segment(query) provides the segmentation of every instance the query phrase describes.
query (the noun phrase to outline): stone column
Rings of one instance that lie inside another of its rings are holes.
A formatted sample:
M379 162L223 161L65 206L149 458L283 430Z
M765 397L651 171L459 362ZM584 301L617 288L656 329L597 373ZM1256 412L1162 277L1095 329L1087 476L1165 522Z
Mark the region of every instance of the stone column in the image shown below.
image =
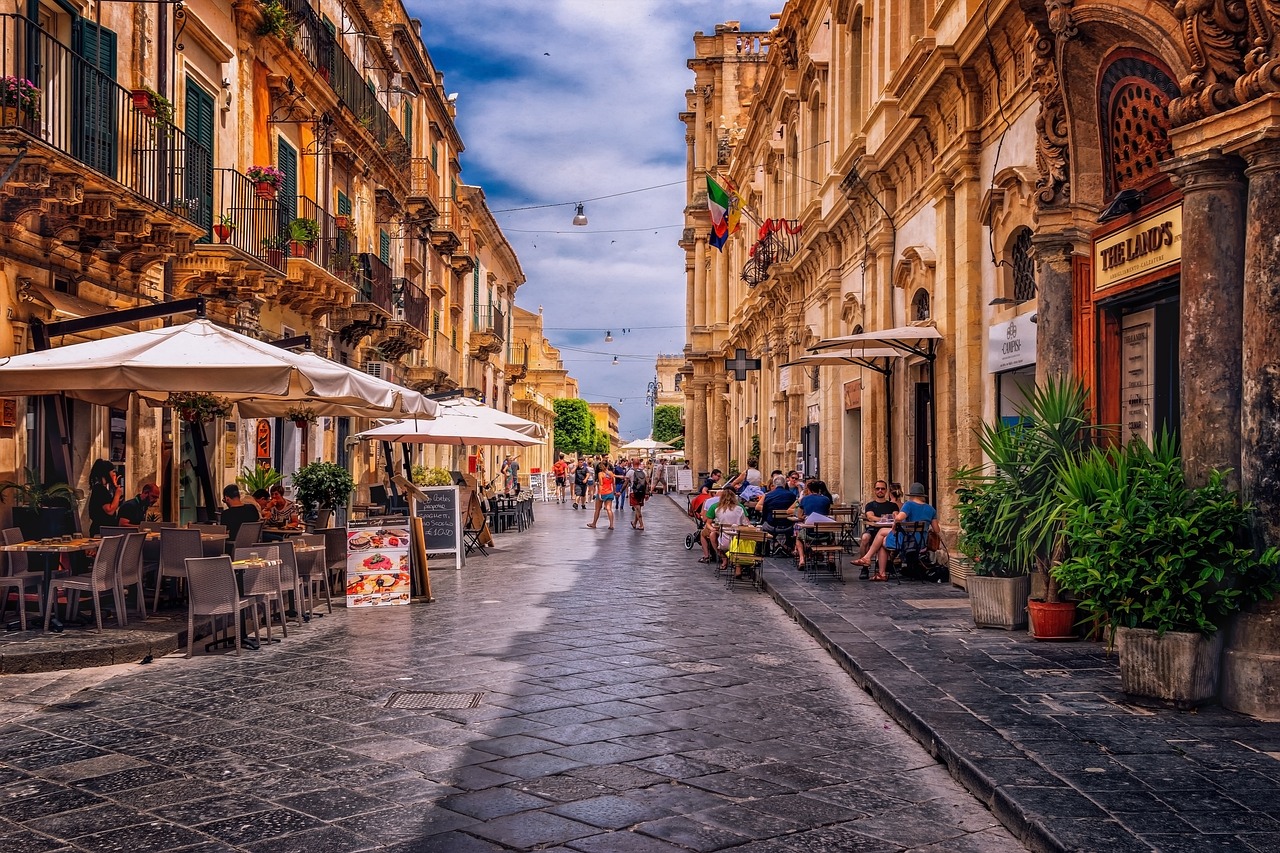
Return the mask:
M728 431L726 394L728 390L726 381L717 380L710 383L708 389L711 399L711 404L708 408L710 415L711 467L718 467L727 472Z
M708 465L709 459L707 444L707 419L701 414L705 406L706 394L706 381L691 381L687 381L686 392L686 456L694 471L695 478L699 470Z
M1240 487L1241 347L1243 313L1245 188L1239 159L1213 154L1179 158L1172 169L1184 194L1180 316L1180 348L1181 444L1187 483L1192 486L1204 485L1212 469L1231 469L1228 482L1232 489ZM1261 213L1258 224L1275 218L1275 209Z
M707 249L707 242L706 237L701 235L696 238L694 251L692 275L693 279L692 293L693 317L693 325L696 330L708 325L706 309L706 297L707 283L705 258Z
M1044 385L1048 379L1060 379L1074 373L1073 301L1072 261L1075 245L1061 234L1051 233L1033 239L1037 260L1037 356L1036 379L1038 385Z
M1245 498L1255 505L1255 532L1258 546L1280 546L1280 371L1280 338L1273 325L1280 314L1280 221L1276 207L1280 194L1280 131L1241 151L1248 164L1245 174L1248 180L1247 209L1245 224L1243 283L1240 479Z

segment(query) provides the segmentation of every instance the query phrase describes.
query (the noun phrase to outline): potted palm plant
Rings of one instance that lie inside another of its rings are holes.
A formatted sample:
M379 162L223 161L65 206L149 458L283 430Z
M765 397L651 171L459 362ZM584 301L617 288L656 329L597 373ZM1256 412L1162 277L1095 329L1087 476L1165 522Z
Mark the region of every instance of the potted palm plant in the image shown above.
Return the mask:
M979 430L979 443L990 462L989 467L959 471L960 482L961 551L975 561L974 574L966 583L974 609L975 623L1004 627L1020 626L1026 619L1019 611L1029 611L1033 636L1039 639L1074 639L1075 603L1062 600L1058 583L1048 569L1065 555L1060 478L1063 466L1085 454L1102 428L1090 424L1087 391L1079 381L1067 377L1036 388L1018 409L1018 421L985 423ZM983 579L1002 576L1024 578L1016 584L1000 584ZM986 609L989 593L1001 609L997 612Z
M320 228L316 219L305 217L297 217L288 226L288 234L292 257L309 257L311 252L320 236Z
M219 222L212 228L220 243L228 243L230 238L236 229L236 222L233 216L229 214L223 214L219 216Z
M1063 533L1071 555L1052 568L1053 576L1080 596L1080 605L1104 616L1119 651L1122 688L1129 694L1189 707L1213 699L1218 692L1223 628L1234 614L1260 601L1272 599L1280 589L1277 579L1280 551L1272 547L1258 554L1249 544L1249 524L1252 507L1226 488L1226 472L1214 472L1205 486L1188 487L1173 439L1165 434L1150 447L1138 440L1120 448L1095 449L1067 466L1062 480L1065 505Z
M246 490L249 495L261 490L269 490L272 486L283 482L283 475L272 467L259 464L252 468L244 467L236 480Z
M74 489L64 482L45 483L32 468L24 468L24 481L8 481L0 483L0 502L10 490L14 493L15 504L13 512L14 521L27 539L38 539L72 532L75 528L72 513L77 505L79 496Z

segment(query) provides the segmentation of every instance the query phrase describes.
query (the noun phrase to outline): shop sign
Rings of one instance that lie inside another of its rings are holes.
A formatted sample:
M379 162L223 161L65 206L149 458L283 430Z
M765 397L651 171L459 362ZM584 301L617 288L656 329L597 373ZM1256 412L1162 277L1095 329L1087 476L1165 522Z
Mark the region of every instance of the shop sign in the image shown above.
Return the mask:
M1180 262L1182 245L1182 205L1179 204L1144 219L1120 231L1112 233L1094 242L1094 258L1095 291L1101 291L1137 277L1143 276Z
M778 392L785 393L790 388L790 379L791 375L789 366L783 366L779 368L778 383Z
M861 403L862 383L861 379L844 382L843 389L844 409L847 411L861 409Z
M988 327L988 373L999 373L1036 363L1037 333L1037 324L1031 320L1034 314L1023 314L1015 317L1006 323L997 323Z
M4 398L0 400L0 427L16 427L17 423L17 400L12 398Z

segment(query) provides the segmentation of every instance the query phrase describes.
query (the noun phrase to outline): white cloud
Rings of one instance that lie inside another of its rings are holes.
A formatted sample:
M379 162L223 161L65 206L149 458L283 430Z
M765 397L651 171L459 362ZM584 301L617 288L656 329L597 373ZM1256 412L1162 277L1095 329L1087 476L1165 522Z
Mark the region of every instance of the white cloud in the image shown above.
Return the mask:
M407 11L423 21L423 35L436 67L445 73L447 91L459 93L457 121L466 149L461 158L465 182L482 186L492 210L564 202L566 206L496 214L527 275L516 302L530 311L542 306L551 341L601 354L564 350L566 365L588 399L609 402L621 411L624 438L647 435L649 412L644 399L657 354L679 352L684 344L685 288L684 253L677 245L683 220L685 164L684 125L677 119L694 78L686 65L695 31L711 32L716 24L738 19L744 30L768 30L783 0L728 2L699 0L405 0ZM583 230L570 225L574 202L650 187L662 188L585 202L590 225ZM614 343L603 343L605 330L613 331Z

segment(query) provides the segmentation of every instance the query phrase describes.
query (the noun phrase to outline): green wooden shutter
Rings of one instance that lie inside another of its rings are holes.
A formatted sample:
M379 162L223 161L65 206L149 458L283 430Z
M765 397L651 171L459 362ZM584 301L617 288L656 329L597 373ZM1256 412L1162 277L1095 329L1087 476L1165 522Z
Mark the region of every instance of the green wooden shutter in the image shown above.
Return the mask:
M407 102L403 105L403 112L402 131L411 155L413 150L413 116L412 105Z
M277 139L277 165L284 177L277 199L280 233L284 234L290 223L297 217L298 185L298 162L296 150L281 137Z
M479 264L473 265L473 329L479 328L480 322L480 273Z
M387 231L379 229L379 257L383 264L389 267L391 266L390 245L391 245L390 236Z
M439 141L433 139L431 143L431 149L430 153L431 157L431 166L433 171L438 171L438 159Z
M117 103L114 84L117 68L117 38L115 32L77 16L73 21L72 38L73 50L84 60L73 64L73 102L80 110L79 132L72 132L73 155L83 163L113 178L117 178Z
M186 81L184 127L187 143L184 177L184 199L199 199L195 221L205 229L205 234L199 242L209 242L213 218L213 158L214 136L214 98L188 77Z
M337 251L340 256L347 256L351 254L352 250L352 239L348 231L344 230L337 231ZM337 211L338 215L350 216L351 212L351 203L349 197L339 190L337 193Z

